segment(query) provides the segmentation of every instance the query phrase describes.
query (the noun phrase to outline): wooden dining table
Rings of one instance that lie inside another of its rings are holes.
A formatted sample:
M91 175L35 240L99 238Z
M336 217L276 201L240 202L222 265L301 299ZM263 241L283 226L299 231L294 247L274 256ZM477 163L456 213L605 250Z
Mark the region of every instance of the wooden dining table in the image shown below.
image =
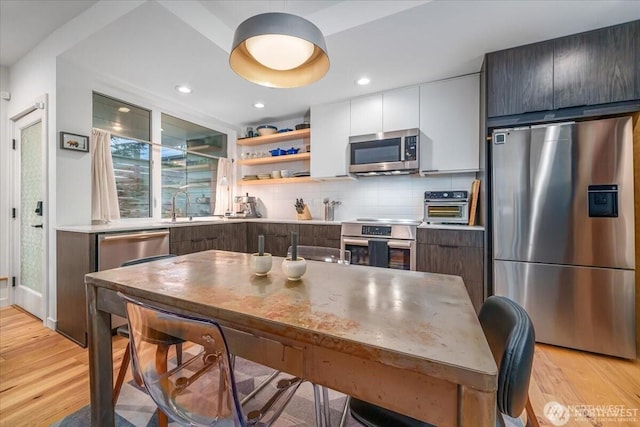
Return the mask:
M111 426L115 423L112 399L113 376L110 314L124 315L124 305L117 292L158 305L172 311L216 320L222 326L231 353L288 373L329 388L439 426L495 426L497 378L497 367L463 282L458 276L308 261L306 273L297 281L289 281L281 269L282 258L273 257L273 267L265 277L252 274L249 254L213 250L89 274L85 278L87 292L91 406L91 420L93 426Z

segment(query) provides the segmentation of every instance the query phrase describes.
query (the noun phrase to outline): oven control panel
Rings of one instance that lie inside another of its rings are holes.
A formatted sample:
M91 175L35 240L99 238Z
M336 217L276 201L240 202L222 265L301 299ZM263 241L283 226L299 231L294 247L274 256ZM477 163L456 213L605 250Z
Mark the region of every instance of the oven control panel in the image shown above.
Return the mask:
M362 235L375 236L379 236L390 237L392 232L392 227L390 226L363 225L361 231Z
M426 201L440 200L453 201L461 201L459 200L466 201L468 198L468 191L427 191L424 196Z

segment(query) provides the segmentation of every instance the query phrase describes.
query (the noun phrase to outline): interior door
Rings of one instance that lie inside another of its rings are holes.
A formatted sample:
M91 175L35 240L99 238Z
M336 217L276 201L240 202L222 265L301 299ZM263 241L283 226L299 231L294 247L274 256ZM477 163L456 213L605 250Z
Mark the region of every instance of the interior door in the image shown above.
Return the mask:
M14 121L15 156L14 167L13 206L16 210L13 231L12 271L17 280L14 288L13 303L43 320L45 313L45 257L46 239L45 208L44 203L46 170L45 163L45 140L44 109L36 108Z

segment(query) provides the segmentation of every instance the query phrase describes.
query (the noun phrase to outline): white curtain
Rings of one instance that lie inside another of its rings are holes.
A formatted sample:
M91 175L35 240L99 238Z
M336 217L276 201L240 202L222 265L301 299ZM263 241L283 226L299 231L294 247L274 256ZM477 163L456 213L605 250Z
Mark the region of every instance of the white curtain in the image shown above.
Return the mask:
M217 171L216 198L215 202L214 215L224 215L229 209L233 210L230 200L231 198L231 189L233 186L233 175L232 160L225 158L219 158Z
M91 148L92 172L92 222L106 223L112 220L120 219L119 205L110 144L111 140L111 136L110 132L95 128L91 132L90 144Z

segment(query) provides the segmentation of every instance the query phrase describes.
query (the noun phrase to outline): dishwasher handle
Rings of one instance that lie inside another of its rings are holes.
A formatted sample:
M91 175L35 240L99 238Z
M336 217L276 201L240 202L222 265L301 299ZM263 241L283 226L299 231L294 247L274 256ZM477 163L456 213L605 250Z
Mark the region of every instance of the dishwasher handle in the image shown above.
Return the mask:
M147 240L153 238L159 237L163 237L169 235L168 229L163 231L151 232L139 232L127 234L121 234L107 235L101 236L101 241L110 241L110 242L122 240Z

